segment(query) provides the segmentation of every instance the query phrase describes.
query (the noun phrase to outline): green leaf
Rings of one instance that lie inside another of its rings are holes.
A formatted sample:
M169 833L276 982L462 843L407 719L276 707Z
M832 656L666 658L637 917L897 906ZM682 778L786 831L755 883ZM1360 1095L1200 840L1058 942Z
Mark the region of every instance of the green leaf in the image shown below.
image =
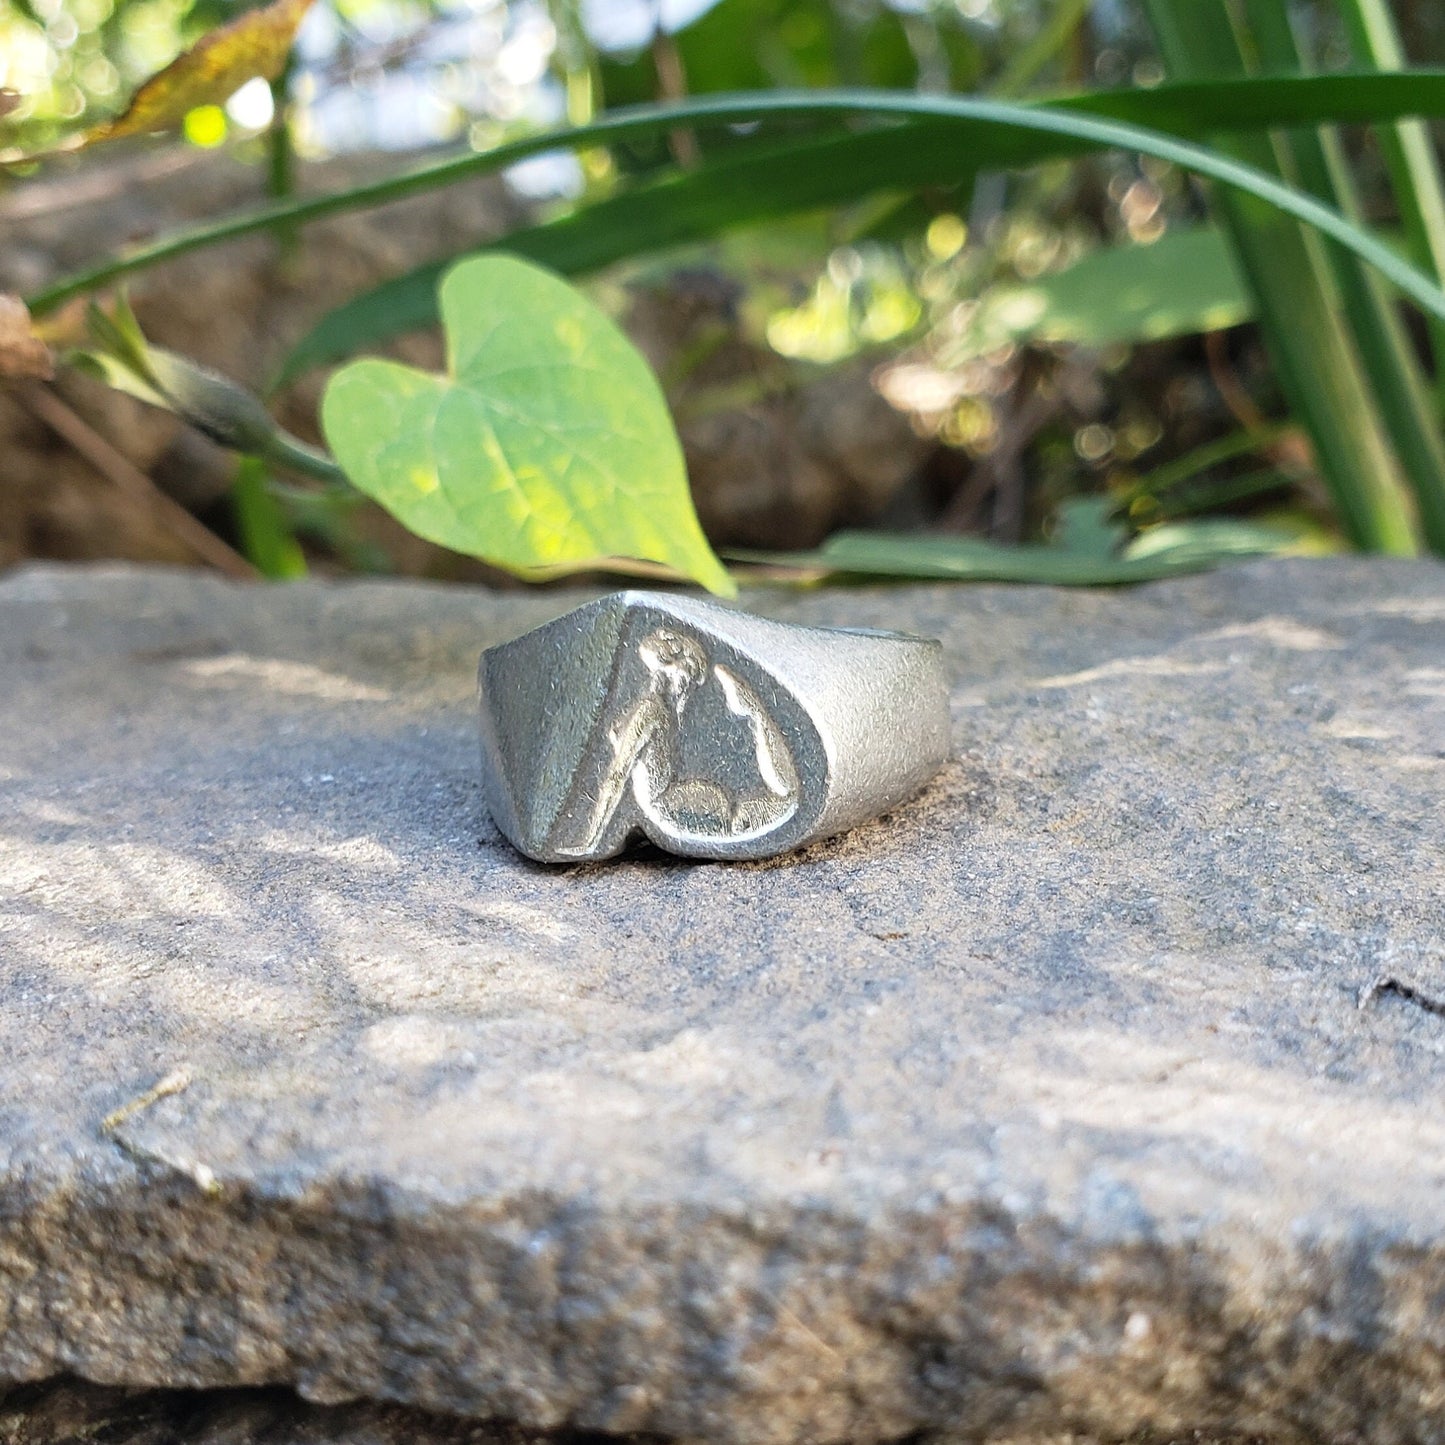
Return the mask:
M1231 327L1249 320L1254 304L1239 273L1229 240L1215 227L1172 228L1154 243L1111 246L1094 251L1070 266L1025 285L994 288L984 296L961 343L958 358L985 353L1007 343L1031 340L1099 346L1156 340Z
M1077 586L1129 584L1207 569L1245 557L1277 554L1293 549L1298 540L1286 531L1242 522L1210 521L1163 524L1123 545L1124 529L1110 520L1110 501L1083 497L1061 506L1055 543L1004 547L978 538L860 531L835 533L816 553L731 552L736 559L776 565L821 568L837 574L935 580L987 581Z
M1075 497L1061 504L1057 510L1053 532L1053 550L1069 553L1079 557L1105 559L1111 558L1121 551L1128 537L1127 529L1117 516L1115 505L1110 499L1102 497Z
M271 489L271 481L266 464L257 457L242 457L231 488L232 510L243 554L263 576L281 581L306 577L308 570L304 553L282 507Z
M683 456L662 393L645 360L611 321L559 278L515 257L493 256L461 262L442 280L438 300L448 348L448 373L440 376L375 358L352 363L333 376L322 399L322 423L328 442L351 482L423 538L524 575L574 570L626 558L661 564L728 596L736 588L703 536L688 494Z

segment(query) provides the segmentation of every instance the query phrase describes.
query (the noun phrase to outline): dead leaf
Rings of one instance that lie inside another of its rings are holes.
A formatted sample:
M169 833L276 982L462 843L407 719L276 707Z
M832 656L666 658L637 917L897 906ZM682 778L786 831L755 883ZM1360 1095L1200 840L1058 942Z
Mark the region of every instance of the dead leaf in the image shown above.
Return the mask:
M20 106L21 98L18 92L7 88L0 88L0 118L4 117Z
M274 0L268 5L250 11L207 34L140 87L122 116L92 130L84 137L87 143L149 133L178 127L190 111L202 105L221 104L249 80L259 76L271 81L281 72L300 25L313 0Z
M33 331L29 310L18 297L0 292L0 380L48 380L54 376L54 364L49 348Z

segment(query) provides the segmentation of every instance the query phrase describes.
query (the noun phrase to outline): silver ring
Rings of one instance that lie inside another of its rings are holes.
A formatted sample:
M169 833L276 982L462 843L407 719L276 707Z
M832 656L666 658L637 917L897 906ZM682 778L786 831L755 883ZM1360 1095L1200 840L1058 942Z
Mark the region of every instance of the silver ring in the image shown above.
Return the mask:
M478 678L486 802L499 829L519 851L538 861L567 862L613 857L641 837L681 857L756 860L792 850L858 825L910 796L937 772L949 753L948 700L939 642L898 633L791 626L679 595L627 590L600 599L482 654Z

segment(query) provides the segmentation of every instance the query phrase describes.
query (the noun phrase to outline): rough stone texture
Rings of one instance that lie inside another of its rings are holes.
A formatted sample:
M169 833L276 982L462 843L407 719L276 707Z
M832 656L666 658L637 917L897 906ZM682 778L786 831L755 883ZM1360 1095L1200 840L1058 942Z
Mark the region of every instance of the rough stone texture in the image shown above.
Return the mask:
M284 1389L134 1391L59 1380L0 1393L0 1445L248 1445L623 1445L665 1445L661 1437L633 1434L625 1436L589 1431L540 1431L501 1421L479 1421L370 1402L328 1406L306 1404ZM1263 1445L1251 1436L1192 1433L1175 1441L1135 1435L1128 1445ZM1094 1441L1072 1434L1052 1438L1046 1445L1099 1445ZM995 1445L1016 1445L1004 1439Z
M329 1406L307 1405L283 1389L192 1391L132 1391L66 1380L19 1388L0 1398L0 1445L77 1445L81 1442L101 1442L105 1445L605 1445L620 1438L589 1432L541 1432L509 1423L431 1414L405 1407L364 1402ZM631 1437L639 1445L650 1445L644 1437Z
M913 628L943 636L954 674L955 761L918 801L846 838L763 865L690 864L657 856L566 870L531 865L508 850L480 811L471 679L480 647L577 603L578 593L516 596L375 583L249 590L170 572L29 570L0 583L0 1381L71 1375L137 1386L292 1384L318 1403L366 1397L470 1416L741 1442L865 1441L917 1431L955 1438L1220 1429L1294 1440L1445 1441L1445 1023L1427 1006L1445 987L1445 567L1342 560L1265 564L1124 593L932 588L759 595L751 604L776 617Z

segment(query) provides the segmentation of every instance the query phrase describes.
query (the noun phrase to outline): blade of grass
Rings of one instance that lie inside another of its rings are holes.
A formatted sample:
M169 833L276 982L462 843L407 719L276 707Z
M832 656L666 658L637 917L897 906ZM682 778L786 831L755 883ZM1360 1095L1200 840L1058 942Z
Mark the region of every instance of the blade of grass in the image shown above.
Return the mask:
M919 189L959 176L958 140L948 126L910 127L912 144L900 155L897 129L820 136L781 145L773 142L741 155L731 154L694 171L672 172L636 184L632 189L551 221L511 233L478 251L501 248L571 276L583 275L629 257L707 239L730 230L853 200L874 192ZM391 336L433 324L436 319L435 285L453 258L445 258L394 277L327 314L290 352L272 386L277 390L314 366L324 365Z
M1359 359L1358 386L1373 397L1386 434L1418 506L1422 533L1433 551L1445 551L1445 444L1432 408L1429 387L1392 296L1375 273L1333 243L1324 242L1327 261ZM1361 220L1362 208L1336 131L1299 129L1275 140L1299 184L1352 219ZM1242 16L1248 27L1247 39L1261 63L1269 70L1299 69L1308 63L1281 0L1245 0Z
M288 580L305 577L308 571L304 555L282 508L271 491L268 467L258 457L241 457L231 491L231 503L243 554L264 577Z
M1265 467L1234 477L1206 483L1202 482L1181 489L1181 494L1156 499L1156 509L1146 514L1149 520L1170 520L1195 518L1207 512L1232 506L1236 503L1287 490L1293 486L1294 478L1276 467ZM1137 510L1130 515L1138 516Z
M1221 464L1264 450L1278 442L1289 430L1281 425L1262 430L1241 430L1207 442L1138 477L1119 497L1119 507L1126 512L1136 501L1154 499L1202 476Z
M1001 97L1014 97L1022 92L1069 42L1091 7L1093 0L1059 0L1053 12L1030 41L1014 52L992 89L993 93Z
M1420 121L1403 121L1377 128L1376 134L1390 177L1410 253L1420 269L1445 280L1445 189L1429 129ZM1358 62L1386 71L1404 70L1405 57L1392 14L1384 0L1339 0L1339 8ZM1437 410L1445 412L1445 324L1432 319L1429 326L1436 371Z
M1215 202L1240 258L1285 399L1312 439L1316 462L1347 536L1357 548L1407 554L1417 550L1412 508L1390 436L1346 321L1339 281L1317 238L1286 216L1237 191L1221 191ZM1284 14L1276 0L1263 0L1262 9L1276 12L1259 17L1247 2L1243 13L1259 23L1238 30L1225 0L1144 0L1167 67L1177 77L1241 73L1246 65L1244 45L1262 46L1265 60L1293 41L1270 26ZM1259 171L1289 175L1297 160L1283 138L1256 135L1217 140L1229 154Z
M1265 172L1188 142L1093 117L951 97L864 93L782 97L773 101L769 114L832 113L840 105L876 114L930 117L936 124L923 134L933 145L921 146L919 132L909 132L910 153L895 158L894 183L951 164L955 181L1010 148L1018 133L1046 126L1048 135L1100 145L1128 145L1252 194L1259 201L1315 226L1380 270L1425 309L1445 316L1445 292L1358 226ZM877 163L898 136L892 131L873 131L813 143L833 147L826 166L816 148L785 186L777 156L738 160L731 169L673 175L555 223L494 242L574 275L615 259L743 222L820 205L825 194L837 201L879 188L875 171L848 163L850 149ZM384 284L331 313L300 343L283 369L283 382L305 369L435 320L435 265ZM752 114L760 102L750 97L724 97L665 110L670 122L684 109L710 116Z
M609 113L586 127L557 130L478 153L470 152L341 192L289 200L178 232L60 279L28 298L32 313L39 314L123 276L189 252L269 230L297 227L345 212L377 206L498 169L549 151L583 148L629 137L663 135L680 124L737 123L786 119L831 120L870 113L902 121L892 141L901 164L922 138L912 127L971 121L975 132L988 132L990 154L981 159L994 166L1021 166L1130 142L1070 132L1058 112L1069 112L1180 135L1324 122L1371 122L1445 114L1445 70L1418 70L1405 73L1230 80L1100 92L1060 98L1047 109L944 97L930 99L955 107L945 113L927 108L927 98L875 92L762 93L708 98L679 105L638 107ZM1009 128L1023 110L1044 117L1040 123ZM852 193L846 171L839 178L840 199ZM974 169L960 155L951 177Z

